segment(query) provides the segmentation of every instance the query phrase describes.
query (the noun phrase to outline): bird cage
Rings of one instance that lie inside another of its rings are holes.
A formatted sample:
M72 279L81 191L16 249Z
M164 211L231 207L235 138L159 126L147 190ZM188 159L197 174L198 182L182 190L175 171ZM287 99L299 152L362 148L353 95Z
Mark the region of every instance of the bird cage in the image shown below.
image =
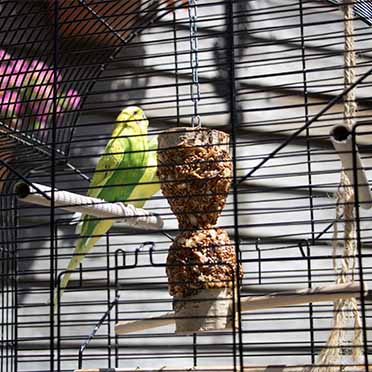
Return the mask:
M370 226L372 195L369 187L371 123L371 6L367 1L287 0L127 0L3 0L0 5L0 66L1 344L0 372L76 371L81 372L181 371L312 372L369 371L370 360Z

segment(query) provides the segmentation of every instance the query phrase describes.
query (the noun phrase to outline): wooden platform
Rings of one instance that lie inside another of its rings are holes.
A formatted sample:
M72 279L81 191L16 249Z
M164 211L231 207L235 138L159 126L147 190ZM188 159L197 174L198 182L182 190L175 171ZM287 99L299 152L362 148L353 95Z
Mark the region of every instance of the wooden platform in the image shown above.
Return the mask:
M91 369L83 369L75 370L75 372L189 372L193 371L198 372L232 372L235 370L231 367L207 367L185 368L179 368L163 367L159 369L138 369L140 368L133 369L113 368ZM295 365L291 366L287 365L268 365L266 366L248 366L243 368L242 372L306 372L310 371L313 366L311 365ZM337 370L334 371L345 372L360 372L365 371L364 366L359 365L337 365ZM372 366L369 366L368 370L372 372Z

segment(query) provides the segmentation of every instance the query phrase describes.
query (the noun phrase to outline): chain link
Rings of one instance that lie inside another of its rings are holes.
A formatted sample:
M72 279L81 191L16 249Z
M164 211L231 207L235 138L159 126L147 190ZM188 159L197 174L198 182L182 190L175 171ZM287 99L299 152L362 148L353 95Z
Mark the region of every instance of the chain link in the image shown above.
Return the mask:
M199 52L197 22L198 17L197 12L197 0L189 0L188 12L189 16L190 32L190 62L192 73L192 81L190 89L191 99L193 103L193 114L191 123L192 127L201 127L201 119L199 115L198 105L200 100L200 88L198 71L199 63Z

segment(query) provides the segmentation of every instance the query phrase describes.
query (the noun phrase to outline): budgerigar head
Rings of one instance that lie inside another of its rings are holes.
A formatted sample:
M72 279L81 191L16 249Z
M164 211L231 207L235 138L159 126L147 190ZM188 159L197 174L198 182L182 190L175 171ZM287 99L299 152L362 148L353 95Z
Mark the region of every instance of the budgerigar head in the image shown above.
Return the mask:
M149 124L144 112L142 109L136 106L129 106L123 110L118 116L116 120L115 131L118 129L121 130L129 126L139 126L142 132L146 132Z

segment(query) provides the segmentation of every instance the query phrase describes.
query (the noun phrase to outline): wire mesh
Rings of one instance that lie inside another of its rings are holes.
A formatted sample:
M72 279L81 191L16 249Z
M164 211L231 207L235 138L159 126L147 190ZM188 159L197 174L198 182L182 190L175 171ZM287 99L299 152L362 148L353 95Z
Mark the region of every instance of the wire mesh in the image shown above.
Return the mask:
M115 326L173 312L175 304L169 293L167 254L179 231L177 220L162 192L158 192L145 203L146 210L160 215L165 225L161 231L136 230L117 221L99 240L74 272L55 312L53 306L53 295L65 272L79 236L73 214L55 205L45 208L17 201L13 186L19 180L42 184L85 195L99 159L112 135L115 118L124 107L135 105L143 109L149 121L149 138L154 137L173 127L189 127L192 115L189 19L186 1L123 1L103 0L17 1L3 0L0 5L0 100L1 308L1 372L72 371L79 369L97 371L184 369L247 371L310 371L325 345L333 323L332 301L294 304L244 311L245 301L275 292L285 296L296 291L334 285L336 277L333 267L333 227L341 164L329 138L330 129L343 121L344 30L342 9L327 1L293 0L264 0L198 1L198 77L200 92L198 111L204 127L230 133L233 170L232 185L217 226L227 231L244 274L240 284L234 281L232 321L229 328L213 332L175 333L174 318L160 327L138 329L134 332L115 334ZM356 15L354 42L357 58L357 125L352 137L358 148L368 177L370 172L371 100L371 27ZM363 355L357 363L351 359L353 322L346 323L348 338L340 349L342 355L335 370L366 371L370 349L370 296L361 289L358 302L363 322ZM355 201L356 242L358 247L356 282L368 286L371 278L370 210L359 208L357 187ZM342 259L342 238L335 256ZM227 262L216 262L223 269Z

